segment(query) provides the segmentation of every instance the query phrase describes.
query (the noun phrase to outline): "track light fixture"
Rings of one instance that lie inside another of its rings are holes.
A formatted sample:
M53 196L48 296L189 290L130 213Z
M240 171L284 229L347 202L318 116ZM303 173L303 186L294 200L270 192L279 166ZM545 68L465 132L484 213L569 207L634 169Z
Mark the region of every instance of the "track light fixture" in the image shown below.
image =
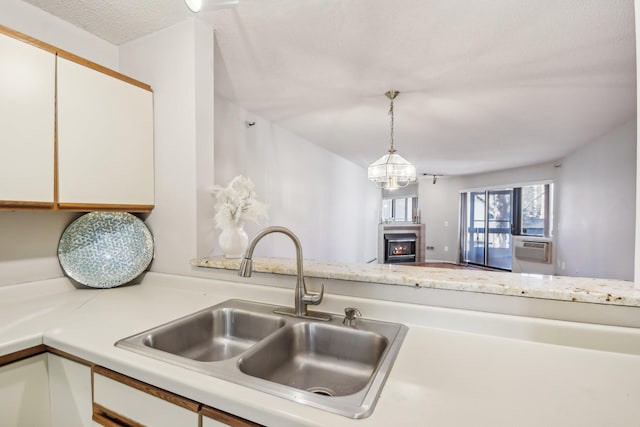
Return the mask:
M422 176L426 177L428 176L432 176L432 184L436 184L438 178L443 176L442 174L424 173L422 173Z

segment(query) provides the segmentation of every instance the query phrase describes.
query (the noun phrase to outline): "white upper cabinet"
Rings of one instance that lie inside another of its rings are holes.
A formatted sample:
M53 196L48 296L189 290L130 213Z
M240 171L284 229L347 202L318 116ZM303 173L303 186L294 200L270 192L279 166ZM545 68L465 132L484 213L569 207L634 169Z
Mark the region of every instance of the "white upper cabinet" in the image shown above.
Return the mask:
M58 56L57 63L58 182L58 203L61 208L77 208L83 205L140 206L152 206L154 201L153 144L153 96L150 90Z
M102 210L118 210L134 212L150 212L154 206L153 95L150 86L0 25L0 209L61 209L77 211Z
M28 205L48 204L52 206L54 202L54 143L55 103L55 54L0 33L0 205L9 201L16 205Z

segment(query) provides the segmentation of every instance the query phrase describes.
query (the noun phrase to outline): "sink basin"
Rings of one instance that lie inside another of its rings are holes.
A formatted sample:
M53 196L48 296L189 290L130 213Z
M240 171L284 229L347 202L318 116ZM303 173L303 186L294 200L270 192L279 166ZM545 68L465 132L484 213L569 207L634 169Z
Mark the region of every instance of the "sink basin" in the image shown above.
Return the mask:
M261 391L352 418L364 418L372 412L408 329L401 324L358 318L353 327L343 326L343 316L334 315L330 321L320 321L274 314L274 310L282 310L282 307L240 300L230 300L118 341L115 346Z
M286 324L285 319L281 316L273 315L273 306L239 300L229 300L221 304L207 308L116 342L116 346L202 371L202 362L218 362L234 358Z
M241 371L249 375L325 396L343 396L353 394L365 387L375 370L388 344L388 339L377 333L348 328L309 322L303 322L285 329L271 339L254 348L240 359L238 366Z
M236 308L218 308L211 310L206 310L173 323L162 326L146 334L141 341L146 346L194 360L203 361L218 361L227 359L240 354L285 324L284 320L279 317L251 312Z

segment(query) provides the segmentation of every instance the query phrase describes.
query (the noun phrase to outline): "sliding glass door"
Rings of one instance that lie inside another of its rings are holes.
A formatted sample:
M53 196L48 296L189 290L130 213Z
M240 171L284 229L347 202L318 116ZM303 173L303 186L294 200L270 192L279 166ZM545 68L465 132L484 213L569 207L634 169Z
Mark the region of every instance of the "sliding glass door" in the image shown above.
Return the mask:
M511 236L512 212L512 190L489 190L491 191L471 192L463 194L463 202L466 206L465 233L463 244L463 260L466 262L500 269L511 270L512 266L512 240Z
M467 201L468 205L467 210L467 228L464 261L469 263L485 265L485 247L486 237L485 233L486 197L486 192L472 192L467 193L468 197Z

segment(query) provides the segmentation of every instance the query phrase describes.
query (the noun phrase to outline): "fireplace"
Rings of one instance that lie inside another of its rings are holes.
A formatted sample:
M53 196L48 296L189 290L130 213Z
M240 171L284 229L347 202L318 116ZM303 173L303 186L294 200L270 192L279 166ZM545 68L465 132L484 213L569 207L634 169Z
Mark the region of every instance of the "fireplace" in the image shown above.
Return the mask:
M385 263L401 263L416 262L416 251L417 235L412 233L401 234L393 233L393 234L384 234L385 250Z
M424 262L425 258L425 224L404 223L384 224L380 223L378 229L378 246L377 259L378 263L405 263ZM392 241L391 250L389 248L389 241Z

